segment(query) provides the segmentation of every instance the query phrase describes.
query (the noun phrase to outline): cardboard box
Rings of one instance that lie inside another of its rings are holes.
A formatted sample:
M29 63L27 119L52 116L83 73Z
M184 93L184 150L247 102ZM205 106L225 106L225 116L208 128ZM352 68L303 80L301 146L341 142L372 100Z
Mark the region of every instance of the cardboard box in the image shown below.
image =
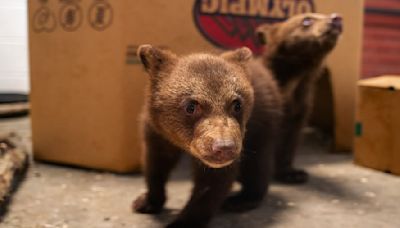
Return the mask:
M132 16L127 17L125 8L128 1L83 1L29 0L29 30L32 124L33 150L36 159L79 166L122 172L138 170L140 162L140 141L138 133L138 118L143 98L143 88L145 84L146 78L139 66L126 63L129 52L129 39L125 30L134 30L128 22Z
M361 80L358 84L358 91L356 123L355 151L354 158L356 163L371 168L400 175L400 108L399 104L400 98L400 76L383 76L381 77Z
M345 35L328 61L331 67L333 86L337 150L350 149L352 142L353 111L356 81L359 77L363 0L343 0L332 1L316 0L239 0L235 1L215 0L176 0L172 1L122 0L66 0L62 1L50 0L30 0L29 5L29 14L32 116L34 156L38 159L123 172L136 169L139 163L140 139L138 132L138 117L143 99L143 91L147 78L135 55L136 46L147 43L167 47L181 54L199 51L212 51L247 46L258 54L261 49L254 36L254 30L259 23L282 21L295 14L303 12L340 13L344 18Z

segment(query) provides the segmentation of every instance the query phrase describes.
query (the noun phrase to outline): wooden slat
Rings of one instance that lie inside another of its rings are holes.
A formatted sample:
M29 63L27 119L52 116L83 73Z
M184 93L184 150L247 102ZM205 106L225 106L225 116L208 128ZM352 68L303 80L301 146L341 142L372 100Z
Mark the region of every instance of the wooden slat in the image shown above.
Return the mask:
M365 3L367 8L379 8L396 9L400 9L400 5L398 0L367 0Z
M387 74L400 74L400 1L396 0L366 0L366 11L364 23L364 36L362 65L362 76L363 78Z

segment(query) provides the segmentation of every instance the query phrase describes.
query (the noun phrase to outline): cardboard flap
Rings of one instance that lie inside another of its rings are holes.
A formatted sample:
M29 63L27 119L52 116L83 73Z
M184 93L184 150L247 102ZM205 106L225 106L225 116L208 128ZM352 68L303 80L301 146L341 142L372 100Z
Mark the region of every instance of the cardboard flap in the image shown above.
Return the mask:
M378 88L383 89L396 90L400 90L400 76L396 76L392 75L394 76L382 76L374 78L360 80L358 83L359 86L366 87Z

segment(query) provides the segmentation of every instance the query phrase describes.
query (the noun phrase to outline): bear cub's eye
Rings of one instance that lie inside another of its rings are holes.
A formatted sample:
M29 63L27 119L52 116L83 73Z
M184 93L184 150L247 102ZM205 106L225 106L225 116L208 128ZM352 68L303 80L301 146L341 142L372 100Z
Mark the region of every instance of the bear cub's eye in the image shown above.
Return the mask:
M196 112L196 109L198 109L198 105L199 105L197 101L193 100L189 101L186 105L185 110L187 114L192 115Z
M233 101L233 110L235 113L239 113L242 109L242 105L240 100L237 99Z
M302 22L302 24L304 27L308 27L312 25L314 21L313 18L309 17L305 17Z

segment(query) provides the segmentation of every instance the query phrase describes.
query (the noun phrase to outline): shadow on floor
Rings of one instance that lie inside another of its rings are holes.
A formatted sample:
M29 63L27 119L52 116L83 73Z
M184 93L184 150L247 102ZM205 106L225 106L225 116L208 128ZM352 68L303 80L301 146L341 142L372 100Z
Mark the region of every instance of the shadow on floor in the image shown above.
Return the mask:
M261 224L266 227L275 223L279 221L280 213L287 210L291 210L291 207L286 205L283 197L276 193L271 193L268 197L260 207L254 210L248 212L242 213L228 213L221 211L214 217L209 227L222 228L234 227L237 228L259 228ZM178 214L179 214L180 210L176 209L171 209L167 208L160 214L153 216L153 220L157 223L162 227L171 222L175 219Z

